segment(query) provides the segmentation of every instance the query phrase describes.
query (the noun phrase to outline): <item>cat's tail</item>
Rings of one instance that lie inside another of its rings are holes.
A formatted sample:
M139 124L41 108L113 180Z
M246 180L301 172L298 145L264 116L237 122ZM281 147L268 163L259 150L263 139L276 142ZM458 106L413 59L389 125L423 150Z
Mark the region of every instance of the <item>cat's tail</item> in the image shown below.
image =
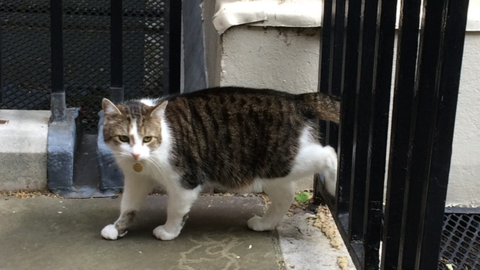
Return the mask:
M298 95L297 97L299 100L299 105L301 106L301 110L309 114L313 114L317 118L321 120L328 120L333 122L338 123L340 118L340 101L336 98L332 96L320 93L314 92L316 93L307 93Z

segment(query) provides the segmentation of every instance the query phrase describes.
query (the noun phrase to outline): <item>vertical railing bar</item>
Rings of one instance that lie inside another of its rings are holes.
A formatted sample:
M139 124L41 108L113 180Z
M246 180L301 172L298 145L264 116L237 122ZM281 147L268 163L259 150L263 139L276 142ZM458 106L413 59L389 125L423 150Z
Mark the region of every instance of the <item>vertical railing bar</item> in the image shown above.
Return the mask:
M324 40L330 40L332 30L331 28L332 0L325 0L323 8L323 16L321 37L320 56L321 56L320 63L319 78L318 91L324 93L329 94L329 81L330 53L330 42L324 42ZM319 205L322 201L322 188L321 181L319 175L315 175L313 185L314 192L313 196L315 205ZM321 135L325 136L324 141L325 144L328 144L328 140L327 125L325 121L319 121Z
M345 8L346 0L337 0L332 11L334 14L332 17L334 28L333 42L331 46L331 58L332 62L331 77L331 84L329 90L329 94L339 97L341 96L342 80L342 75L344 68L344 64L345 60L344 55L345 23ZM328 139L328 144L337 150L338 147L338 126L333 124L334 123L327 122L325 133Z
M329 19L331 32L329 37L325 37L321 39L329 42L324 43L329 43L328 54L329 52L328 60L329 58L328 69L328 87L324 88L323 91L328 94L332 94L336 96L340 96L340 89L341 71L343 67L343 51L344 27L345 0L333 0L331 4L331 12L329 18L325 18L325 20ZM338 127L326 121L323 131L325 132L325 143L336 149L338 145Z
M331 26L332 28L332 18L331 20L332 12L332 0L324 0L323 14L321 44L321 53L320 51L321 58L319 75L319 92L325 93L329 93L329 82L330 82L329 78L330 70L329 72L330 62L330 42L323 42L327 40L331 40L332 31Z
M53 122L61 122L66 120L66 106L64 84L64 72L63 49L63 0L50 0L51 24L51 70L52 84L51 107L51 113L52 111L51 120Z
M328 20L331 24L331 28L333 32L329 38L330 42L328 42L330 50L329 56L329 86L326 93L339 97L342 95L344 75L345 65L345 52L346 38L345 25L347 22L346 6L349 1L341 0L336 0L334 4L331 4L330 13ZM337 207L339 202L335 201L327 200L331 205L332 211L340 232L343 238L348 240L347 227L348 223L345 215L339 217ZM338 131L339 127L327 121L325 130L328 144L337 149L337 154L339 150L338 142L339 136ZM359 258L358 254L360 250L358 243L348 243L347 248L352 255L352 259L358 266L359 262Z
M341 87L342 74L344 67L344 46L345 34L344 30L345 24L346 0L335 0L335 9L331 9L334 14L332 19L334 23L334 27L333 44L331 52L332 52L331 58L333 63L331 73L331 83L328 94L331 94L339 97L341 94ZM336 146L336 142L339 138L331 138L330 144Z
M111 8L111 74L111 78L110 95L113 102L118 104L123 102L124 98L123 73L123 9L122 5L124 0L110 0Z
M345 69L343 73L343 87L341 100L341 123L339 131L339 138L340 144L338 152L339 160L338 174L337 196L338 214L346 214L349 210L349 203L350 195L353 148L353 131L355 100L356 100L355 91L358 67L357 65L359 48L359 30L361 9L361 5L360 1L348 1L347 23L347 27L345 53Z
M320 87L320 92L333 95L337 97L341 97L341 82L344 63L344 33L345 11L345 0L335 0L335 4L332 4L328 14L324 14L324 20L330 22L331 27L328 31L333 32L326 34L330 36L331 42L323 42L330 50L327 58L331 63L325 66L332 71L328 72L324 72L324 76L329 76L328 82L328 86ZM338 125L329 122L320 121L320 129L325 138L324 143L331 146L336 149L338 148ZM319 193L321 185L319 177L314 177L314 194ZM332 207L335 207L333 200L328 200ZM322 196L317 194L317 201L321 201L318 197ZM324 197L330 197L326 193ZM324 5L329 6L325 1Z
M430 161L432 157L433 139L436 117L437 104L435 103L438 92L438 79L441 62L440 53L443 41L443 30L445 18L444 13L446 9L446 0L424 0L424 13L421 30L419 56L418 54L417 84L415 97L417 100L418 104L414 112L415 124L413 147L411 156L410 185L407 197L408 199L408 206L406 210L405 229L405 243L403 249L402 267L405 269L418 269L420 257L419 248L421 247L422 229L424 222L422 218L423 204L422 206L423 197L427 196L427 188L430 165Z
M409 175L407 173L410 166L410 154L411 136L414 128L413 123L412 112L414 105L414 94L417 58L420 5L421 0L402 0L399 32L397 46L397 53L392 121L389 164L387 184L387 192L385 210L385 217L383 229L383 237L381 269L402 269L401 260L403 255L402 253L404 228L403 217L406 207L404 200L405 194L408 194Z
M333 84L334 69L335 59L334 60L335 41L336 31L337 33L335 15L336 15L335 11L336 11L337 2L343 0L334 0L331 2L330 17L330 36L328 40L324 40L329 43L329 51L328 73L328 89L327 87L328 92L326 93L330 93L332 92ZM328 132L325 136L329 136ZM327 139L327 143L329 143L329 139ZM328 124L327 127L328 129Z
M345 61L341 73L341 122L339 129L338 166L338 178L335 207L333 215L343 239L346 243L347 248L356 267L360 268L361 253L362 249L360 242L350 241L348 233L349 229L348 225L349 215L350 193L351 182L353 138L354 111L356 99L355 90L358 72L359 35L359 31L361 8L361 2L345 0L345 9L344 24L346 31L344 41L345 45L342 46L342 53Z
M365 269L378 269L380 264L379 257L383 210L383 197L385 174L388 121L392 72L393 56L395 33L395 24L397 0L380 0L377 23L377 33L375 49L374 83L372 89L372 114L369 126L369 155L367 167L366 199L364 225L364 243Z
M378 7L378 0L373 0L369 1L362 1L362 9L360 39L360 49L356 93L357 98L355 106L354 145L353 152L354 152L353 167L351 178L353 180L351 188L350 201L350 207L349 234L351 240L356 240L363 241L364 221L365 214L366 186L368 150L369 130L369 122L371 114L371 90L373 86L373 71L375 59L375 55L374 51L376 34L376 23Z
M424 193L422 220L424 220L421 247L417 252L421 254L417 269L434 269L438 263L445 203L446 198L450 165L451 158L454 127L462 61L468 5L469 0L448 0L443 7L445 9L444 18L447 22L442 26L443 34L443 44L440 56L442 63L439 72L438 91L434 99L437 104L436 122L433 137L434 141L431 155L430 172L426 189Z
M321 41L322 41L322 64L320 73L321 77L319 85L320 87L320 92L327 94L331 93L332 84L333 66L333 54L334 48L335 28L335 24L334 9L336 5L336 0L329 0L324 2L324 12L322 29L323 29ZM330 143L330 124L326 121L321 121L320 126L323 137L324 144L329 145Z
M165 65L163 88L164 86L164 94L171 94L180 93L181 81L181 52L182 46L181 42L182 24L182 1L166 0L165 27L165 56Z
M343 36L338 43L322 42L321 53L322 56L321 63L319 90L324 93L331 93L331 86L332 80L328 77L331 75L330 68L334 66L333 61L333 55L335 55L340 58L341 62L336 65L340 74L340 81L337 77L335 81L341 85L337 86L341 94L344 87L344 79L352 77L344 74L345 68L344 61L350 61L345 57L346 51L346 40ZM342 3L344 8L336 10L335 19L343 21L337 25L334 20L332 25L332 15L333 9L332 0L328 0L324 2L324 20L322 36L322 40L332 40L332 36L331 31L334 26L336 31L344 31L343 29L348 20L345 8L347 4ZM329 197L326 198L340 233L343 239L348 240L347 228L348 224L348 213L344 211L340 213L337 208L338 201L342 201L343 208L348 210L348 193L347 196L343 196L343 200L337 195L333 203ZM355 96L343 93L342 96L342 118L341 123L351 123L353 118L350 108L354 106L347 106L355 101ZM353 261L356 266L360 266L361 250L361 243L346 241L346 246L350 253ZM351 138L351 132L348 132L348 128L354 124L346 124L345 129L344 136L350 134ZM347 146L343 153L351 156L351 146ZM336 54L331 54L331 45L338 46ZM358 18L360 13L358 8L356 13L353 7L352 11ZM346 185L350 185L350 179L345 179ZM350 28L350 32L359 24L357 23ZM353 32L353 37L358 34L358 30ZM350 158L345 158L346 163L350 162ZM337 189L337 194L344 194L342 192ZM342 25L342 29L338 29L338 25ZM317 178L314 185L319 183ZM318 186L315 190L315 194L317 194ZM358 45L354 40L353 45ZM340 160L341 153L338 152ZM343 184L336 185L343 187ZM355 53L355 49L350 52ZM351 139L346 141L351 143ZM358 35L355 39L358 41ZM352 74L356 75L356 68L355 72ZM341 167L339 161L339 168Z

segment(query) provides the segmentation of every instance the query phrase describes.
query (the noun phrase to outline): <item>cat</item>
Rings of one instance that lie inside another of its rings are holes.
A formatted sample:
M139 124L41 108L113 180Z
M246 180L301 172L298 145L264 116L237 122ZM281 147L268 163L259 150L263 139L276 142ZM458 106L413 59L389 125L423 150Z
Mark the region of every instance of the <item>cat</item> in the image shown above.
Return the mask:
M172 240L178 236L187 218L187 214L204 186L208 184L239 192L263 190L270 197L271 205L262 217L255 216L248 220L247 226L254 231L273 230L289 208L295 195L295 180L321 172L325 178L325 187L331 195L335 194L337 167L337 156L333 147L320 145L318 137L318 119L339 123L340 102L333 97L319 93L293 94L272 90L235 87L218 87L156 99L131 100L117 106L107 99L103 99L104 122L103 131L105 143L113 150L114 156L125 177L120 216L114 224L107 225L101 232L102 238L114 240L125 235L143 201L156 183L162 184L168 196L167 215L166 223L155 228L153 233L157 239Z

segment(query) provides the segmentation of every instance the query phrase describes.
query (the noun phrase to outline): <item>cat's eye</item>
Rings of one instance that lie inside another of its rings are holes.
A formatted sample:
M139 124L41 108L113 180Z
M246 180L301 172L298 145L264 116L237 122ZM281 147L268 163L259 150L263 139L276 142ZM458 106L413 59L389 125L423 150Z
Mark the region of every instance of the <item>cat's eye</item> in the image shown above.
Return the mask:
M152 139L152 137L151 136L147 136L143 138L143 142L146 143L150 142Z
M129 137L124 135L119 135L118 138L121 142L129 142Z

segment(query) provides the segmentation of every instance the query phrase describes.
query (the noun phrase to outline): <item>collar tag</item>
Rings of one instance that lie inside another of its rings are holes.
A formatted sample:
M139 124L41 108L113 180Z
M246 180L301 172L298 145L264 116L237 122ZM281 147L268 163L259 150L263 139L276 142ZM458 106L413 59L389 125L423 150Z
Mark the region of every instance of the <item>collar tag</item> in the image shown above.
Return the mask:
M133 166L134 171L137 172L141 172L143 170L143 166L139 163L135 163Z

